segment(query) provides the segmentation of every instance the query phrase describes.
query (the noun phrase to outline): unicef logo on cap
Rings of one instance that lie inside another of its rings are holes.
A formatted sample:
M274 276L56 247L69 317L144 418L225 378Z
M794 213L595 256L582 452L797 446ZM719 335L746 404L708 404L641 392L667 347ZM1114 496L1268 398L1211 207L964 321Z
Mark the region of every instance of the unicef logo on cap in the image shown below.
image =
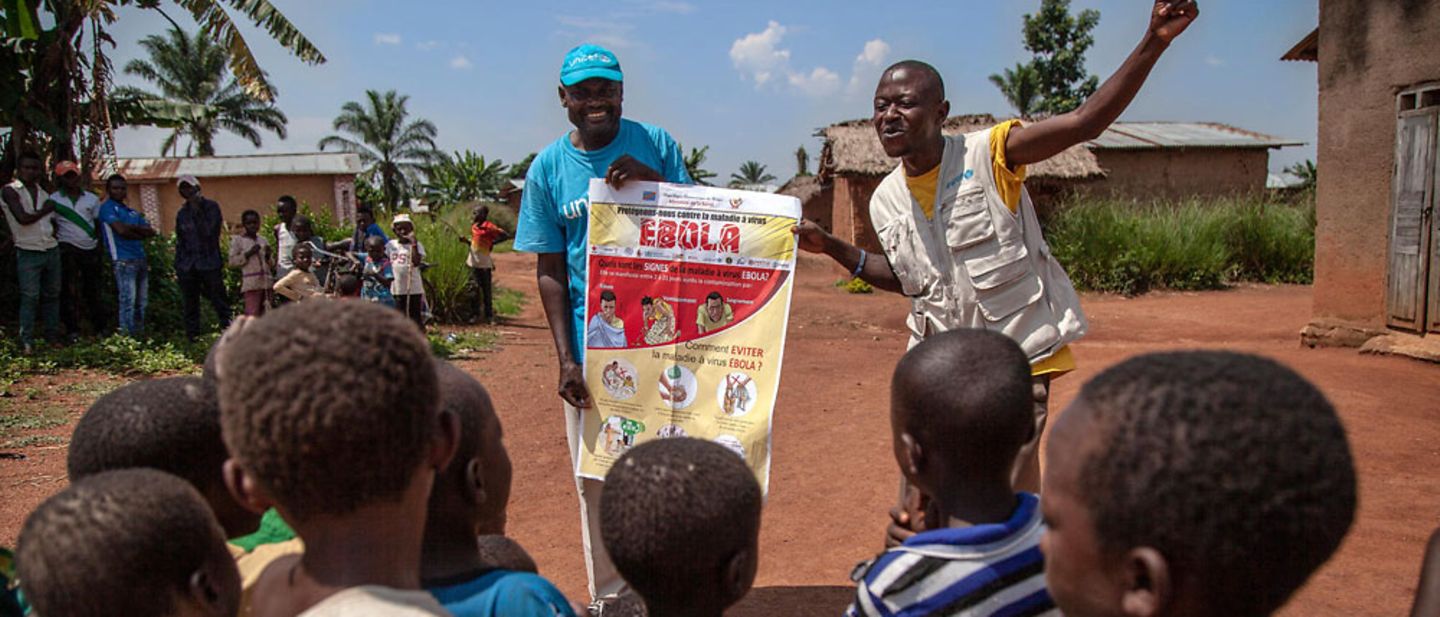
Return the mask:
M560 77L562 85L571 86L587 79L598 78L619 82L624 80L618 60L613 52L597 45L585 44L570 50L563 61Z
M568 68L574 68L583 63L587 64L590 63L606 65L615 63L613 57L604 54L597 53L571 58L568 63Z

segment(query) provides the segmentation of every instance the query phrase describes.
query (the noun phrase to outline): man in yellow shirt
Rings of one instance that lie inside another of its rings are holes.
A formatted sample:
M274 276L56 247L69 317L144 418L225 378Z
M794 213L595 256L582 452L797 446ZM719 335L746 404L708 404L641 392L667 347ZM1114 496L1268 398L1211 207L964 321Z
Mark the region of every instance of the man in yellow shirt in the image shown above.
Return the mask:
M1149 26L1140 43L1115 74L1078 109L1025 126L1013 120L987 130L990 169L978 169L969 164L978 151L959 137L948 142L941 129L950 111L940 74L928 64L911 60L895 64L883 73L875 93L872 121L886 155L902 160L897 172L914 205L897 225L873 221L885 251L874 255L840 240L808 220L795 227L801 249L826 254L876 288L908 295L917 300L911 323L913 345L926 335L950 327L994 327L1016 337L1032 358L1037 431L1016 462L1013 478L1016 490L1039 492L1038 444L1045 424L1050 379L1076 367L1067 343L1084 334L1084 319L1077 306L1053 316L1053 324L1036 323L1033 314L1019 329L1004 321L1011 313L1022 314L1057 287L1073 296L1073 289L1044 246L1023 188L1025 166L1046 159L1102 133L1129 105L1164 50L1199 14L1194 1L1163 0L1154 4ZM1012 281L1011 273L1035 279L1033 295L1012 285L999 288L1017 293L991 300L1004 310L990 310L981 294ZM873 220L879 201L895 201L883 182L870 203ZM948 159L965 156L963 175L941 181L942 169L958 171L962 163ZM987 211L987 205L997 201L1010 211L1006 217ZM974 262L978 265L962 284L951 280ZM958 262L969 253L983 258ZM984 271L995 262L1003 266ZM943 208L937 221L937 204Z

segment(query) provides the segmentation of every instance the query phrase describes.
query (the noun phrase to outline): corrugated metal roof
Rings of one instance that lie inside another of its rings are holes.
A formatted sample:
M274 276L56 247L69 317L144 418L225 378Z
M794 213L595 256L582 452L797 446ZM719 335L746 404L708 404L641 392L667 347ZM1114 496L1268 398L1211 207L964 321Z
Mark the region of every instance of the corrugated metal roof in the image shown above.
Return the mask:
M1169 122L1123 122L1112 125L1098 138L1085 144L1092 149L1152 149L1175 148L1273 148L1304 145L1304 142L1295 141L1217 123Z
M193 175L202 180L206 178L281 175L335 175L358 174L363 169L358 155L354 153L334 152L330 153L308 153L182 158L122 158L117 160L115 172L124 175L129 181L168 181L182 175Z

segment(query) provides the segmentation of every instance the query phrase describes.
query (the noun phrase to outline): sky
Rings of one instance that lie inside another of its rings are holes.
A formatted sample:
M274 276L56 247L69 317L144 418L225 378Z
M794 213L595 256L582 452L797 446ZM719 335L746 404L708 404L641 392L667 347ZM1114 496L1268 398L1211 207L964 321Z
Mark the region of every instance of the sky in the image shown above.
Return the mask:
M260 149L233 135L217 141L218 154L314 152L344 102L363 99L366 90L395 90L409 97L410 114L434 122L443 151L468 150L512 163L542 148L570 129L556 92L560 62L569 48L588 41L613 48L625 72L624 116L664 127L686 148L710 146L705 167L725 181L746 160L760 161L782 183L796 172L795 150L804 145L814 170L821 146L815 130L835 122L868 116L875 83L883 67L908 57L930 62L942 72L953 113L1014 114L987 76L1029 59L1021 37L1022 16L1039 8L1039 0L911 0L906 3L871 3L668 0L486 2L471 0L271 0L329 59L320 66L304 65L246 21L241 30L278 92L277 104L289 119L287 140L267 133ZM1316 156L1317 88L1315 64L1279 61L1280 56L1317 26L1315 0L1205 0L1200 19L1171 46L1121 120L1221 122L1310 144L1271 152L1271 171ZM1074 0L1072 10L1095 8L1102 13L1086 68L1104 80L1128 57L1146 28L1150 3L1140 0ZM116 68L143 53L136 42L170 26L156 11L127 7L111 30ZM120 156L158 156L165 130L131 127L116 132ZM179 6L162 2L165 12L187 29L195 24ZM145 86L138 78L120 73L117 83Z

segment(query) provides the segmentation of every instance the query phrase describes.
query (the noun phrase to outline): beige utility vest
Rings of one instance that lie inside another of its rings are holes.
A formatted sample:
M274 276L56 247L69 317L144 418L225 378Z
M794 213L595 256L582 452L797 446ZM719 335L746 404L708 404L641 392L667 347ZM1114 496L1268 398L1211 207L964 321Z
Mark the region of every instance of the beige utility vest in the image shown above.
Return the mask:
M1046 245L1030 197L1022 187L1018 213L1012 213L1002 200L996 188L989 145L990 129L963 135L946 137L938 184L933 219L927 219L908 189L903 163L882 181L870 201L870 216L882 246L905 295L912 299L913 309L908 320L912 347L930 334L960 328L980 328L1002 332L1020 344L1033 365L1086 334L1088 325L1073 285Z
M7 206L0 202L0 208L8 225L17 248L30 251L44 251L58 247L58 242L55 237L52 219L52 213L29 225L22 225L15 219ZM19 201L23 211L29 214L35 213L48 198L48 193L37 185L34 199L29 191L18 178L7 186L19 194Z

